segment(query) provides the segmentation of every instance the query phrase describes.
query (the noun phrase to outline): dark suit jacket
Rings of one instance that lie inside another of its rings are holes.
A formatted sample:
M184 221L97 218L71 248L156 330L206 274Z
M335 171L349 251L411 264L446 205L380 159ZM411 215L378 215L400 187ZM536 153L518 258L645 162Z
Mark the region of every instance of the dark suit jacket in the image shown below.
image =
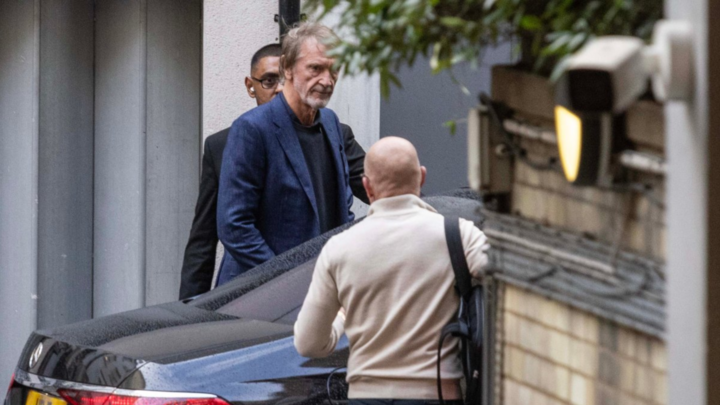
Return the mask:
M182 270L179 299L189 298L210 291L215 266L216 248L218 240L217 231L217 200L223 152L225 148L230 127L206 138L202 163L202 170L199 193L189 239L185 251ZM350 183L353 195L364 202L369 203L366 193L362 184L362 178L365 152L355 139L352 129L348 126L340 123L345 146L345 150L350 170Z
M232 125L224 153L218 198L218 234L225 248L225 252L218 277L219 285L320 234L317 204L307 164L292 121L293 114L281 93L270 102L253 109L239 117ZM320 124L329 143L339 194L335 202L340 224L352 221L354 216L350 209L353 201L349 180L349 168L338 118L332 110L320 109Z
M215 267L216 247L218 242L217 229L217 218L216 214L219 180L223 154L230 128L227 128L206 138L202 160L202 170L198 197L190 235L185 251L181 275L181 282L179 300L195 296L210 290Z

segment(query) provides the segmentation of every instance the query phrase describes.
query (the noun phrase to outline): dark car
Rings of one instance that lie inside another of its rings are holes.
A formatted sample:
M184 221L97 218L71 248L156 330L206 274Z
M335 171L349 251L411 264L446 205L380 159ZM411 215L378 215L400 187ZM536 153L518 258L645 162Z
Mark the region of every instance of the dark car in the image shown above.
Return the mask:
M229 283L195 298L131 311L49 330L38 330L29 337L18 364L4 405L215 405L265 403L331 403L346 400L345 367L348 355L348 342L343 337L332 356L321 359L308 359L299 355L293 345L293 326L308 289L316 257L329 237L352 225L348 225L320 236L248 272ZM425 198L440 212L477 220L480 203L469 194L461 192L451 196Z

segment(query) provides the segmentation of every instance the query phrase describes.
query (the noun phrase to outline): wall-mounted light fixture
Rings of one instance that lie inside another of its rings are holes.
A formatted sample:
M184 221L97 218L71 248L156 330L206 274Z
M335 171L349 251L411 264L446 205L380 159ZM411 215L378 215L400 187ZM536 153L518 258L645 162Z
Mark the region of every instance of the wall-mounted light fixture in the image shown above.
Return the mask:
M692 31L687 23L662 21L656 24L653 37L653 45L647 47L639 38L619 36L600 37L590 42L569 59L566 71L557 84L555 115L559 152L566 179L576 185L602 184L612 181L611 168L613 149L613 142L624 136L624 111L647 91L648 80L652 79L652 89L657 100L684 100L690 96L693 87L692 76Z

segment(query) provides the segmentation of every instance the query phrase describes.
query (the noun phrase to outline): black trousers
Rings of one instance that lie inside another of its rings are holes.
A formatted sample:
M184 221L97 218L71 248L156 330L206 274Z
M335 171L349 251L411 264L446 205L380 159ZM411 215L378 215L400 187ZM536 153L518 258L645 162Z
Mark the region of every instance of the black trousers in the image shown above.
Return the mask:
M440 404L439 400L408 399L349 399L349 405L438 405ZM447 405L463 405L463 400L447 400L443 402Z

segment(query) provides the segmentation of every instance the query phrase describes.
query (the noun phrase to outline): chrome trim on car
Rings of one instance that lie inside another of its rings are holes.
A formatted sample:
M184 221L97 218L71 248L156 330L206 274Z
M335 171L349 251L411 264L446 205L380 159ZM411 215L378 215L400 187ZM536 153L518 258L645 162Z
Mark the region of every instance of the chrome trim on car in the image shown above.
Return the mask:
M217 396L212 394L179 392L157 391L135 390L121 389L117 389L112 393L115 395L151 398L161 398L178 399L182 398L187 399L208 399L217 398Z
M44 347L42 342L40 342L32 353L29 360L29 368L30 368L34 367L37 363L43 351Z
M136 397L180 399L178 398L194 399L208 399L217 398L217 396L212 394L202 393L174 392L118 389L111 387L80 383L55 379L36 375L19 369L15 371L15 381L28 387L57 395L57 391L61 389L65 389L96 392L100 393Z
M28 387L57 395L57 391L61 389L83 390L110 394L116 389L113 387L99 386L55 379L34 374L18 369L16 369L15 376L15 381Z

